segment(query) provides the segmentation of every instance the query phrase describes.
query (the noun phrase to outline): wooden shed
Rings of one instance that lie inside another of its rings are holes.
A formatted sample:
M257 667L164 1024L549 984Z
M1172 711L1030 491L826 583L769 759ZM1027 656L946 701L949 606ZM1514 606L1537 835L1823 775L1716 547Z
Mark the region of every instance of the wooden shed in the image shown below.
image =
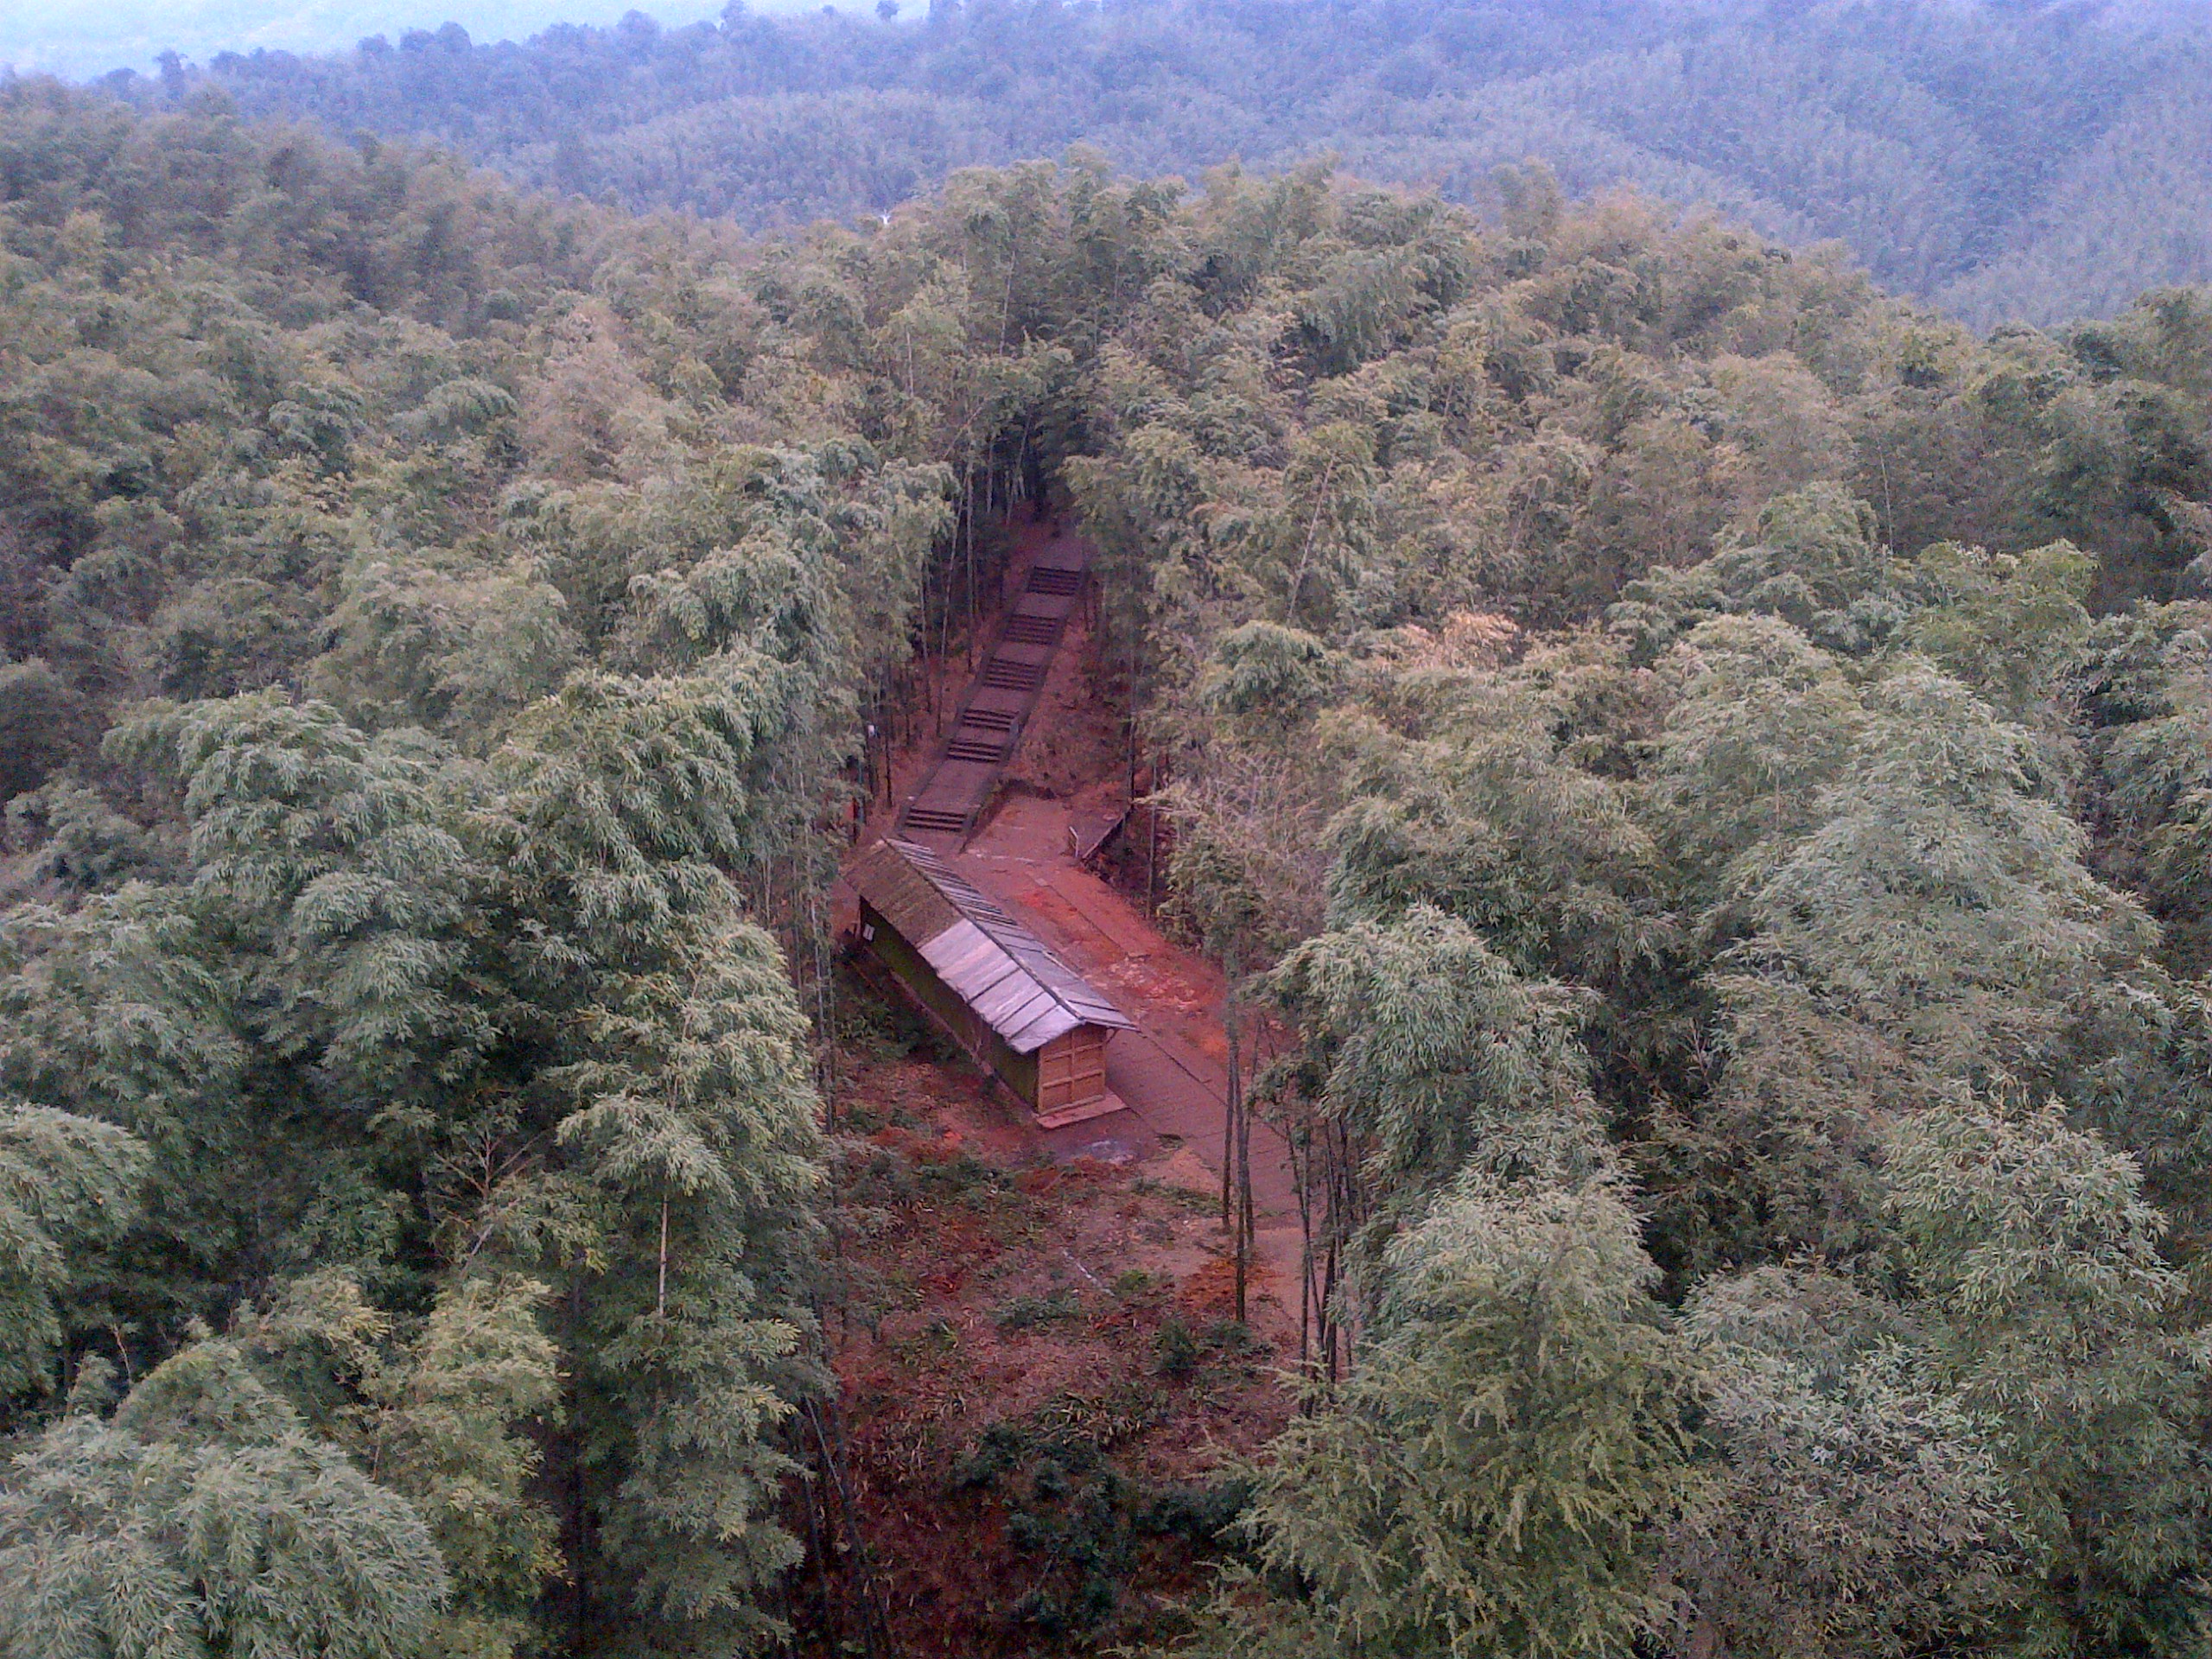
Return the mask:
M1081 1120L1118 1107L1105 1086L1105 1044L1114 1032L1135 1028L1132 1022L1007 910L952 870L932 850L902 840L886 840L862 855L847 873L859 896L862 945L980 1061L992 1068L1048 1128Z

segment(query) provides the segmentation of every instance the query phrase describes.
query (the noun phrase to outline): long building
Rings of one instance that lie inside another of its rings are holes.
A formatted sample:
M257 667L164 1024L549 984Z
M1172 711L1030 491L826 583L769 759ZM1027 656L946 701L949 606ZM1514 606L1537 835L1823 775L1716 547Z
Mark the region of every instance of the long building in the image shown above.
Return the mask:
M860 899L861 945L980 1062L990 1067L1048 1128L1077 1121L1117 1107L1106 1085L1105 1047L1114 1032L1135 1028L1132 1021L1007 910L962 877L931 850L907 841L887 840L867 850L847 871Z

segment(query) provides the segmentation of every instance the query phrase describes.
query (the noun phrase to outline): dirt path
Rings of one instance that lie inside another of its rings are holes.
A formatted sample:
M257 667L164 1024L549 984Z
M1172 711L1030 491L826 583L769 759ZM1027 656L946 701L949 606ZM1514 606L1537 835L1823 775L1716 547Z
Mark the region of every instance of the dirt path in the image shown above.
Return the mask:
M1137 1023L1140 1029L1116 1036L1108 1049L1108 1085L1127 1109L1037 1136L1059 1157L1083 1155L1160 1166L1159 1178L1216 1192L1226 1156L1227 1043L1220 1017L1225 987L1215 968L1160 934L1135 904L1077 863L1069 849L1072 813L1065 803L1019 796L1007 801L956 861L968 878L1010 906ZM1251 1151L1256 1243L1262 1282L1294 1318L1303 1245L1287 1148L1272 1128L1255 1123Z
M963 851L938 837L937 845L971 881L1011 907L1129 1016L1140 1028L1116 1036L1108 1048L1108 1085L1127 1109L1052 1132L1021 1125L1039 1151L1063 1162L1084 1157L1136 1166L1140 1173L1194 1191L1218 1191L1226 1145L1227 1044L1221 1020L1225 986L1214 967L1165 937L1138 906L1081 866L1073 855L1071 827L1122 802L1121 722L1101 691L1106 677L1083 607L1071 607L1052 653L1049 682L1032 699L1015 752L994 764L1016 788L982 818ZM1270 1128L1254 1125L1252 1160L1259 1288L1276 1300L1275 1317L1295 1324L1303 1249L1287 1148ZM1019 527L1013 588L1018 607L1030 590L1026 571L1047 565L1086 568L1090 550L1076 535L1039 522ZM919 779L930 776L928 757L906 756L900 770ZM893 830L887 811L863 832L863 845Z

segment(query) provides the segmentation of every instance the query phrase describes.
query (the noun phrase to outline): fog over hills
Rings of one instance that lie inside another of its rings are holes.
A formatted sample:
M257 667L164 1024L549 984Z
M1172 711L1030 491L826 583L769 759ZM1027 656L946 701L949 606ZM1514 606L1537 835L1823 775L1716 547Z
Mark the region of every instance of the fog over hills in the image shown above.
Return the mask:
M124 0L95 8L78 0L10 0L0 11L0 65L76 78L90 78L122 67L147 70L164 51L201 60L226 51L277 50L309 53L347 49L366 36L456 22L479 40L522 39L558 23L610 24L631 9L623 0ZM720 0L663 0L652 9L665 23L680 24L717 15Z
M1985 325L2113 312L2145 288L2212 278L2212 22L2202 7L1871 0L1787 7L1730 0L1417 5L1379 0L1322 5L1239 0L938 3L904 20L860 10L771 16L732 5L707 21L681 13L552 29L520 45L486 38L553 0L484 0L466 31L400 33L321 58L278 51L272 22L202 69L248 114L308 116L344 136L365 130L426 137L534 186L644 206L675 206L759 226L885 213L960 166L1053 156L1082 142L1130 170L1188 176L1232 159L1264 171L1332 152L1347 170L1491 207L1495 168L1541 156L1577 195L1621 185L1732 219L1798 245L1839 238L1885 283ZM132 84L143 103L184 96L194 81Z

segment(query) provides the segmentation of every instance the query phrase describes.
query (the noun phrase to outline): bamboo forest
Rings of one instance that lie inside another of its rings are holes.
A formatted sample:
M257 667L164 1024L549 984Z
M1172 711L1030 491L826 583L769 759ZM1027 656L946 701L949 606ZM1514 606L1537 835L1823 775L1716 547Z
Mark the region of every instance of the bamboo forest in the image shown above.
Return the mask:
M683 184L536 112L643 21L485 52L492 116L456 137L378 92L379 49L92 81L0 76L0 1644L6 1659L505 1659L1120 1655L1203 1659L2205 1659L2212 1643L2212 292L2000 225L1868 208L1847 246L1783 179L1758 198L1681 170L1597 178L1589 134L1434 169L1376 139L1217 159L1053 130L855 186L785 153ZM821 41L877 22L732 12L716 38ZM2168 241L2185 264L2209 162L2177 143ZM1879 33L1881 5L1770 9L1776 30ZM1983 189L2040 190L2085 132L2078 121ZM880 23L949 54L995 12ZM2060 24L2027 3L1986 7L1988 52ZM1076 7L1069 53L1128 45L1112 8ZM654 153L721 166L676 116L655 116ZM2140 60L2081 49L2082 107ZM921 81L869 108L925 119Z

